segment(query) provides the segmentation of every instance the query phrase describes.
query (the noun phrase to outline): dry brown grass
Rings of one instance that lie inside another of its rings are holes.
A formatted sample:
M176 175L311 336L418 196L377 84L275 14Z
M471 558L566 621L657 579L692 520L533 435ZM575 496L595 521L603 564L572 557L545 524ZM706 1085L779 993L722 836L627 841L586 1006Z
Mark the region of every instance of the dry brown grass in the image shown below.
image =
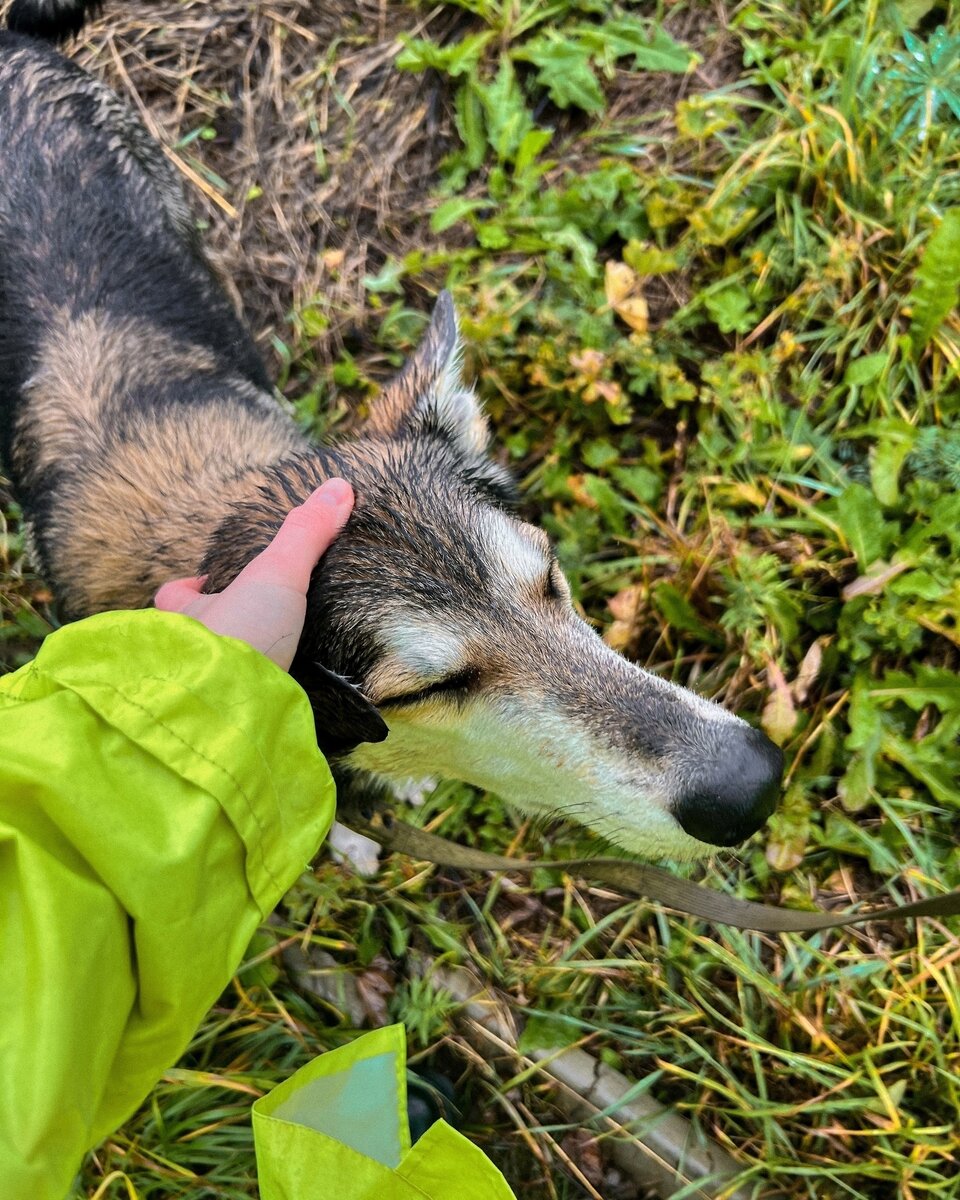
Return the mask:
M208 228L204 244L267 354L272 334L284 335L288 314L322 295L330 326L311 348L320 362L329 362L347 337L360 355L373 352L364 277L376 274L387 259L436 243L428 224L440 161L456 145L450 81L432 73L416 76L393 68L403 35L455 38L476 21L464 11L391 0L241 2L237 0L152 0L148 3L111 3L71 52L79 62L123 93L183 171L187 191ZM676 76L620 71L610 85L606 136L645 122L645 155L652 163L669 155L676 99L735 79L739 68L737 43L726 31L720 7L678 11L668 26L676 37L701 51L702 62L693 74ZM555 113L560 125L557 173L588 170L604 152L604 138L584 138L584 119ZM661 305L672 310L683 297L663 296Z
M155 3L111 4L73 52L79 62L123 93L174 158L207 230L204 244L266 350L272 332L282 331L288 313L325 294L332 322L317 349L322 357L365 322L363 276L377 272L388 254L401 254L425 242L429 190L440 159L449 147L452 129L443 85L392 69L401 33L436 32L440 17L402 4L363 0L319 5L309 0L274 0L264 3L159 0Z

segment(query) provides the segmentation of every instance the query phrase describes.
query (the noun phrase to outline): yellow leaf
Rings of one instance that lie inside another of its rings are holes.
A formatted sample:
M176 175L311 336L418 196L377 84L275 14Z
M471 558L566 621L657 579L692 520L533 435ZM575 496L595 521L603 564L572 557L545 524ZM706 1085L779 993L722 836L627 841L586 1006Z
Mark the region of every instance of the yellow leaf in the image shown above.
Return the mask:
M610 404L617 404L622 396L622 390L618 384L612 381L597 380L586 388L583 393L583 399L589 403L599 398Z
M802 863L805 856L806 843L804 838L799 835L778 840L771 840L766 847L765 856L767 861L772 868L779 872L788 872L794 869Z
M643 297L639 296L629 297L614 306L615 311L636 332L643 333L647 331L649 323L649 312L647 303Z
M813 642L807 651L799 667L797 676L792 685L792 690L794 697L798 703L803 703L806 699L812 686L818 675L821 667L823 647L829 643L829 637L824 637Z
M614 620L603 635L603 641L612 649L620 653L625 652L632 642L635 632L633 622Z
M630 622L634 620L642 603L645 589L642 585L629 585L607 600L607 605L611 613L616 620Z
M757 484L747 481L730 481L732 482L717 484L717 494L730 503L744 503L760 509L766 505L769 497Z
M767 680L771 690L761 716L761 726L774 743L781 746L786 742L796 727L798 716L791 691L781 670L775 660L767 659Z
M633 291L637 284L637 276L626 263L610 260L606 262L605 273L605 291L607 302L614 308Z
M590 380L598 378L605 364L605 356L602 352L592 349L585 349L578 352L574 352L569 355L569 363L576 371L580 372L581 378Z
M640 292L640 280L634 271L625 263L609 260L605 268L605 294L608 303L627 325L636 332L643 333L647 331L649 323L649 311L646 301Z
M345 256L345 251L341 249L329 249L322 254L322 261L327 270L332 272L337 270L342 266Z

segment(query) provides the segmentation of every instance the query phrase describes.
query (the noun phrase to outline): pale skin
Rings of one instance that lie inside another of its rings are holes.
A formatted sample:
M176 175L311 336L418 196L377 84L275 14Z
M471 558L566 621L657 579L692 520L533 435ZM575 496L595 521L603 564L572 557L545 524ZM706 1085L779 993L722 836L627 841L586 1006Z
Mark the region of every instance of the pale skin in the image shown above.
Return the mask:
M243 640L288 671L297 648L306 612L306 593L313 568L347 522L355 500L351 485L341 478L326 480L302 505L291 510L271 543L221 593L201 594L204 577L185 578L165 583L157 592L154 603L157 609L189 615L214 632Z

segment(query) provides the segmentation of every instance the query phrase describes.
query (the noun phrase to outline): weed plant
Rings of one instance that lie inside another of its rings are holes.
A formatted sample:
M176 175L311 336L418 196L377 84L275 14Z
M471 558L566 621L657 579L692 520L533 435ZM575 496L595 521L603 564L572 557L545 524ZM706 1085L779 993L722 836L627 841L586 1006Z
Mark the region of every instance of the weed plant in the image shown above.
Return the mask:
M431 190L432 238L366 277L367 306L378 321L377 361L399 362L423 328L424 293L446 283L456 294L476 376L506 458L523 480L525 512L549 529L582 610L617 648L662 674L715 696L764 727L787 755L785 799L764 834L700 872L709 884L746 897L801 906L910 899L960 886L960 685L960 380L960 13L939 0L746 0L732 9L691 0L647 5L589 0L447 0L443 36L412 32L392 65L440 85L457 134ZM542 1079L472 1055L448 999L406 974L410 949L473 965L529 1018L525 1046L580 1043L689 1117L744 1165L739 1183L755 1194L845 1200L960 1196L960 940L939 922L780 938L720 930L615 896L557 868L521 883L472 878L399 860L365 883L325 860L302 880L189 1049L133 1120L88 1161L77 1196L252 1196L249 1100L363 1023L404 1019L416 1057L457 1075L468 1131L499 1161L522 1197L633 1196L602 1166L591 1174L580 1133L560 1123ZM320 294L296 308L283 341L284 384L306 423L325 428L377 389L362 352L344 348L328 368L314 354L312 337L331 320ZM485 849L561 857L600 848L569 826L522 823L496 799L444 783L413 819ZM6 665L22 662L43 631L46 595L26 570L13 509L0 582ZM292 942L328 952L322 974L352 978L361 1007L305 996L279 964Z

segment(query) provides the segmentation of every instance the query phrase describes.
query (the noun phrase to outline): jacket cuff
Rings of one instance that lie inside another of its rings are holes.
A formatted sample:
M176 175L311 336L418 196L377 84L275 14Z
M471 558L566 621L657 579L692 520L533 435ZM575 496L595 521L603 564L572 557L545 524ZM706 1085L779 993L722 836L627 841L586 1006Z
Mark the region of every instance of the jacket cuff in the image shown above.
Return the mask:
M98 614L50 634L24 676L23 699L51 686L70 690L105 722L218 802L245 846L247 885L264 917L271 911L314 854L334 819L335 789L328 766L316 746L314 719L307 697L297 683L271 661L245 643L211 632L191 617L152 610Z

